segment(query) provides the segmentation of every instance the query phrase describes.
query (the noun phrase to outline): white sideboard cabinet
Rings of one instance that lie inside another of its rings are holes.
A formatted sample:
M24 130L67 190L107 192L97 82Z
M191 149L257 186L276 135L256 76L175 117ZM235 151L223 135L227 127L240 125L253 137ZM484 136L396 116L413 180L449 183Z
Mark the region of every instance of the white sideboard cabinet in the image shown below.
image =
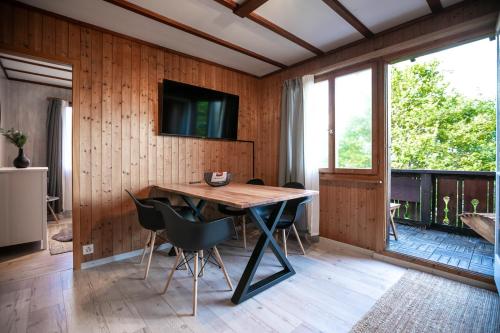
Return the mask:
M47 190L47 174L48 168L44 167L34 167L25 169L9 168L0 168L0 247L30 242L41 241L41 246L43 250L47 247L47 206L46 202Z

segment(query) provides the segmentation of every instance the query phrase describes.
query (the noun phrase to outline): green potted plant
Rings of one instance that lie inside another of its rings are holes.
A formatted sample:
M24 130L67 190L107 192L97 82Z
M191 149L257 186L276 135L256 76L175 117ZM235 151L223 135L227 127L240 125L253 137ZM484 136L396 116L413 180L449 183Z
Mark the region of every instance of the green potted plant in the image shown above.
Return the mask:
M26 168L30 165L30 161L24 154L23 147L27 140L27 135L22 132L18 130L14 130L13 128L8 130L0 128L0 134L6 137L8 141L15 145L19 150L18 156L14 159L13 163L16 168Z

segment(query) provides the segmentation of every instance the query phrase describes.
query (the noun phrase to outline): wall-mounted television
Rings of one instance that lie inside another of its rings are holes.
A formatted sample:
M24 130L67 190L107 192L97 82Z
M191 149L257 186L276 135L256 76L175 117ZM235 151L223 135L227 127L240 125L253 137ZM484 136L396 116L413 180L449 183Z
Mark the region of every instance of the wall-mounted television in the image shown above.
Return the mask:
M159 113L159 135L168 135L220 139L237 140L239 101L239 96L208 89L169 80L164 80L161 91L162 95Z

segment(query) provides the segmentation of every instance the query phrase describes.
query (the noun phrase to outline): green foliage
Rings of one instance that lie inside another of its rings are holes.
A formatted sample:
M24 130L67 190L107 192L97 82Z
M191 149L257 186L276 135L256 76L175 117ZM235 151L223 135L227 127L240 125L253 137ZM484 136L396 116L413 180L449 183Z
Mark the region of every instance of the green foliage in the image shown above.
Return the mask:
M371 146L372 142L371 123L371 113L369 109L365 116L352 117L347 130L341 138L338 138L340 141L338 145L337 165L341 168L371 168L372 162Z
M11 129L7 130L0 128L0 134L1 134L6 137L9 141L17 147L21 149L22 149L27 140L27 136L25 134L18 130Z
M439 70L439 62L435 61L426 63L416 64L403 69L392 67L391 72L392 78L391 109L392 168L401 169L460 170L473 171L493 171L495 167L495 129L496 123L495 101L486 99L471 99L449 89L449 85Z

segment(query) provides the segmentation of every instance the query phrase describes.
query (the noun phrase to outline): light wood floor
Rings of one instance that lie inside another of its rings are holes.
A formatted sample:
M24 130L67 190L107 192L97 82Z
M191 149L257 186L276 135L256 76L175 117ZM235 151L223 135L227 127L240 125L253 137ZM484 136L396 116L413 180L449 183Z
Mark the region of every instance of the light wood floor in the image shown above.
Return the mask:
M29 243L0 248L0 283L30 278L54 272L71 269L73 266L72 252L69 252L56 255L51 255L48 249L40 250L40 242ZM60 219L61 223L71 220L71 218Z
M233 292L228 291L221 270L209 265L199 283L198 300L198 317L191 317L192 278L184 271L177 271L167 294L160 296L159 291L163 288L169 270L175 259L164 252L155 252L148 280L142 280L144 265L138 265L136 258L80 271L65 270L26 278L10 279L0 283L0 327L2 332L260 332L347 332L368 311L378 298L402 276L405 269L357 254L339 250L327 240L307 247L307 256L298 255L295 241L289 240L289 257L298 274L236 307L230 301ZM235 286L251 254L241 248L239 242L231 242L218 248ZM278 270L273 254L269 253L264 256L263 264L256 275L263 276Z

